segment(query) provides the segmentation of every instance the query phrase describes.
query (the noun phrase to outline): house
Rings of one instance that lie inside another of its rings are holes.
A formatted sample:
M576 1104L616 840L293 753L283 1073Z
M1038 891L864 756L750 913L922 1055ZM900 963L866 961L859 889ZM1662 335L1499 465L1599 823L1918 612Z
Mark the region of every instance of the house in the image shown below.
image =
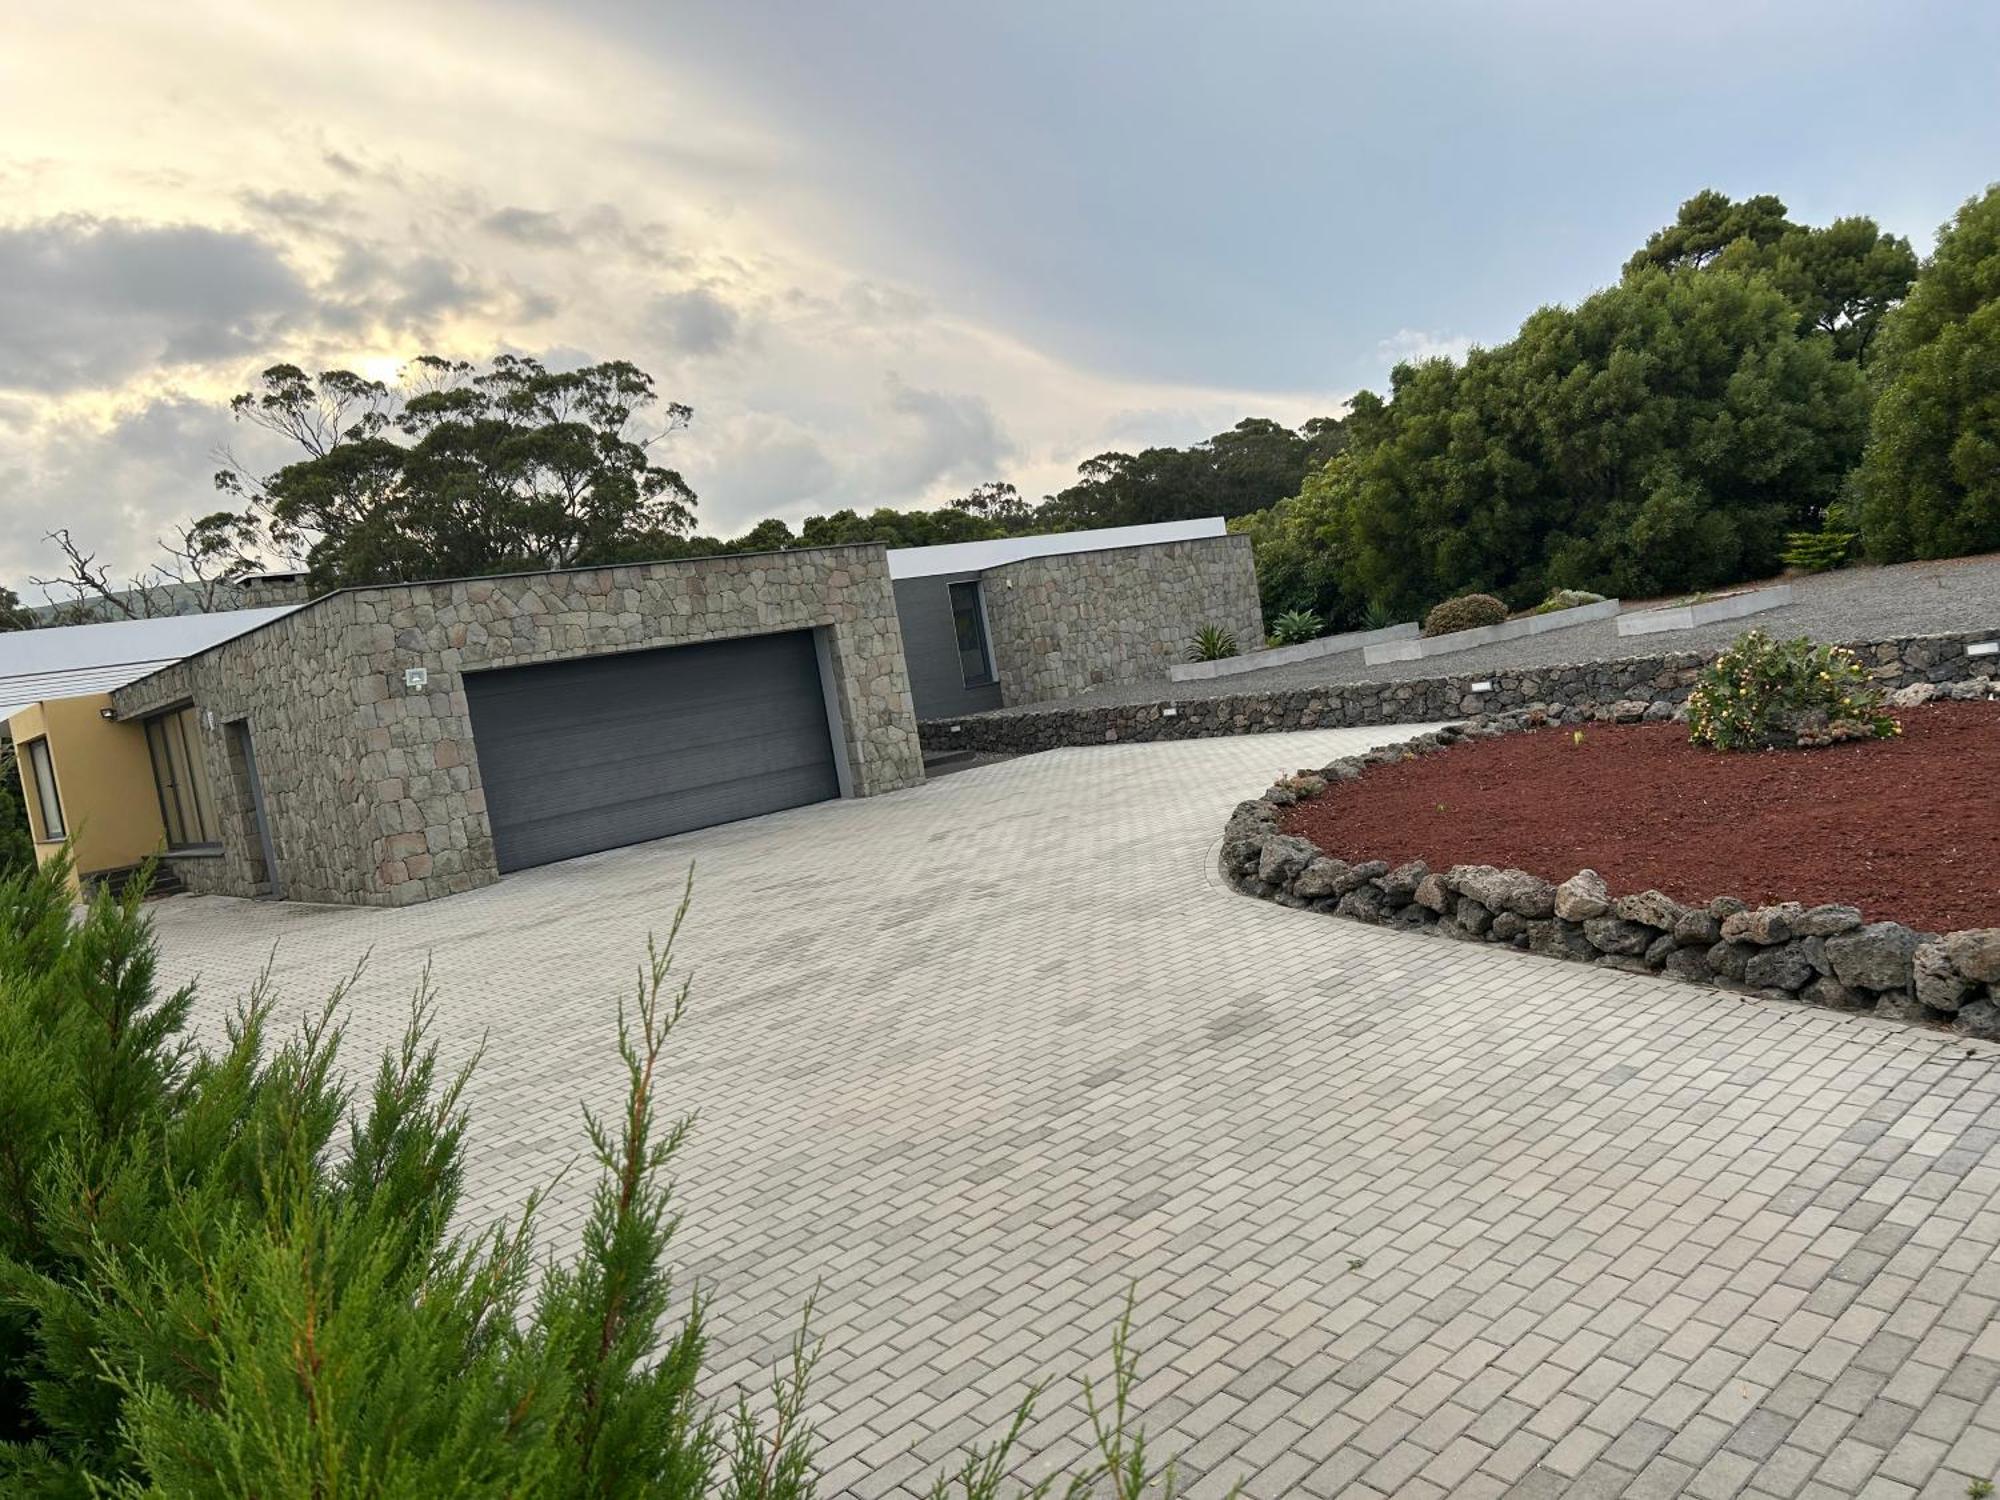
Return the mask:
M1101 683L1160 677L1202 623L1260 631L1248 544L1215 521L930 548L832 547L343 589L300 606L41 631L0 639L0 713L17 745L37 849L47 859L69 838L83 880L128 868L158 850L180 883L196 892L400 906L479 887L515 870L839 796L872 796L922 783L917 718L1075 693Z

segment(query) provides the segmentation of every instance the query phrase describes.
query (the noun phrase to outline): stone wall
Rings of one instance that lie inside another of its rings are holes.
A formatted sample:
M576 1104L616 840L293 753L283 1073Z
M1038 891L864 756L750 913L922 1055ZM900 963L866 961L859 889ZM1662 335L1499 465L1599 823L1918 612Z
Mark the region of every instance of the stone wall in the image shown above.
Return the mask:
M1166 678L1172 664L1184 658L1191 637L1204 625L1217 624L1232 632L1246 651L1263 640L1261 609L1248 537L1227 536L1031 558L989 569L982 576L992 651L1004 702L1011 704L1051 701L1105 685Z
M1571 709L1479 718L1285 779L1255 800L1239 804L1227 822L1219 855L1220 872L1237 890L1296 908L1332 913L1372 924L1518 948L1547 956L1943 1027L1986 1040L2000 1040L2000 927L1927 935L1892 921L1866 922L1857 907L1787 903L1755 908L1724 893L1698 905L1684 905L1655 890L1615 895L1595 871L1583 869L1559 884L1518 869L1463 864L1434 872L1418 859L1393 867L1384 859L1343 862L1282 828L1286 808L1321 794L1331 782L1361 779L1370 767L1442 752L1460 743L1560 722L1628 714ZM1673 712L1666 700L1632 701L1633 717L1657 718ZM1954 684L1953 697L1985 690L1991 679ZM1928 683L1897 690L1917 700L1933 691Z
M192 700L203 712L203 749L222 812L223 854L174 860L191 889L253 894L257 840L228 768L224 725L239 717L249 722L284 892L290 899L398 906L484 885L498 878L462 674L480 669L806 628L827 628L853 791L869 796L922 781L922 763L883 548L865 545L344 591L121 690L113 699L121 718ZM421 689L405 687L405 672L420 666L428 677Z
M1681 702L1717 651L1672 653L1551 667L1500 669L1400 681L1332 683L1307 688L1178 699L1136 704L1081 705L925 722L920 728L927 748L1023 753L1067 746L1445 720L1543 705L1588 708L1633 699ZM1967 657L1965 647L2000 634L1998 623L1985 631L1848 643L1884 687L2000 677L2000 657ZM1491 691L1473 694L1474 681L1491 681Z

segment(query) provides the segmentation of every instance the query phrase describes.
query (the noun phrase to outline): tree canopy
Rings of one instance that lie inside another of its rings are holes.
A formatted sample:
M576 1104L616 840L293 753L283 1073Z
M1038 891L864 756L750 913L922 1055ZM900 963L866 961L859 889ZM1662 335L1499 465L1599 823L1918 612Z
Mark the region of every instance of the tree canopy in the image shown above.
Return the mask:
M1941 234L1907 301L1887 319L1874 373L1879 385L1870 443L1858 480L1864 536L1870 553L1885 560L1939 557L2000 548L2000 186L1964 204Z

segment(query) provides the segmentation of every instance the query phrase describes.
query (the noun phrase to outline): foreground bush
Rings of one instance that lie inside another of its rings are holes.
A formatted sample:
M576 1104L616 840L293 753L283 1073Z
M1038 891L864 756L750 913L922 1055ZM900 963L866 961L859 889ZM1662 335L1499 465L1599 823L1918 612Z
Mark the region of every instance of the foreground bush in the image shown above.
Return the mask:
M720 1409L699 1392L705 1346L703 1298L676 1298L666 1258L679 1223L666 1174L689 1123L665 1117L658 1090L662 1048L685 1010L687 984L670 982L685 897L662 949L650 949L618 1028L626 1095L615 1117L585 1117L597 1180L577 1260L556 1265L535 1257L532 1199L514 1224L456 1233L471 1064L448 1072L425 1037L432 999L421 985L406 1035L359 1098L339 1070L339 995L287 1040L267 1050L272 995L260 984L210 1056L184 1039L191 992L156 993L154 944L135 895L71 916L62 866L0 882L0 1493L7 1496L200 1495L337 1500L435 1496L805 1498L816 1487L806 1388L817 1349L802 1330L762 1409ZM1085 1387L1099 1449L1065 1493L1172 1494L1172 1469L1152 1463L1127 1411L1135 1374L1127 1310L1114 1342L1115 1377L1106 1397ZM1033 1397L1007 1435L938 1484L976 1500L997 1497Z
M1310 610L1288 610L1278 615L1272 622L1271 635L1273 643L1280 646L1303 643L1315 639L1324 632L1325 622L1317 612Z
M1186 652L1186 659L1191 662L1206 662L1232 658L1239 654L1239 644L1234 634L1224 627L1212 624L1202 626L1190 640Z
M1851 651L1817 644L1805 637L1777 642L1756 629L1743 634L1703 672L1688 701L1692 741L1725 751L1820 746L1846 740L1889 737L1901 732L1898 723L1883 710L1880 700Z
M1502 601L1490 595L1475 593L1444 601L1433 608L1426 616L1420 634L1428 637L1503 623L1508 618L1508 610Z

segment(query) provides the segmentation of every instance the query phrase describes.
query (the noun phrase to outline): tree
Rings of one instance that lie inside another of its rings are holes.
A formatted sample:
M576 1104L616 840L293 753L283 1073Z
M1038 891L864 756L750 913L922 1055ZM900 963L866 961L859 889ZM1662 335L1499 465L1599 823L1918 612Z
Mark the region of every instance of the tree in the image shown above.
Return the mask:
M1736 202L1716 190L1705 190L1682 204L1674 223L1653 234L1626 265L1627 276L1651 269L1674 271L1709 270L1767 277L1797 305L1804 326L1828 333L1842 357L1864 364L1883 317L1908 291L1917 271L1917 259L1907 240L1883 233L1870 217L1840 218L1822 229L1790 222L1784 202L1769 194Z
M33 628L38 622L22 603L16 591L0 584L0 633Z
M313 378L291 364L265 370L258 390L234 398L235 415L294 443L305 456L269 475L254 476L234 461L215 477L218 487L244 503L246 519L271 546L301 561L318 587L578 565L629 557L636 548L663 551L691 530L695 496L680 474L653 461L651 448L691 419L691 408L669 402L647 430L638 424L658 404L651 376L620 360L558 373L525 356L500 355L485 368L428 355L412 363L403 392L338 369Z
M1297 491L1306 474L1341 450L1347 438L1342 418L1317 418L1295 432L1268 418L1247 418L1229 430L1186 448L1154 447L1134 454L1112 451L1092 457L1079 467L1079 481L1047 499L1035 512L1037 530L1060 530L1129 525L1216 515L1231 519L1258 511Z
M247 518L225 510L182 523L172 537L157 541L163 559L120 581L63 527L43 538L57 548L66 563L62 575L33 578L29 581L56 600L50 623L61 625L203 613L241 606L240 576L258 567L253 553L259 544L257 525Z
M26 812L25 788L21 776L16 748L11 741L0 742L0 880L31 870L36 864L32 834Z
M1014 485L996 480L982 483L967 494L949 502L952 508L990 521L1011 532L1033 526L1034 508L1021 496Z
M1871 555L1884 560L1949 556L2000 548L2000 186L1966 202L1939 234L1937 245L1903 305L1888 316L1874 370L1878 389L1867 453L1857 478L1864 541Z
M808 517L799 529L798 544L806 547L880 543L895 548L992 539L1004 533L996 523L965 511L948 507L932 510L900 511L884 507L863 516L851 509Z

